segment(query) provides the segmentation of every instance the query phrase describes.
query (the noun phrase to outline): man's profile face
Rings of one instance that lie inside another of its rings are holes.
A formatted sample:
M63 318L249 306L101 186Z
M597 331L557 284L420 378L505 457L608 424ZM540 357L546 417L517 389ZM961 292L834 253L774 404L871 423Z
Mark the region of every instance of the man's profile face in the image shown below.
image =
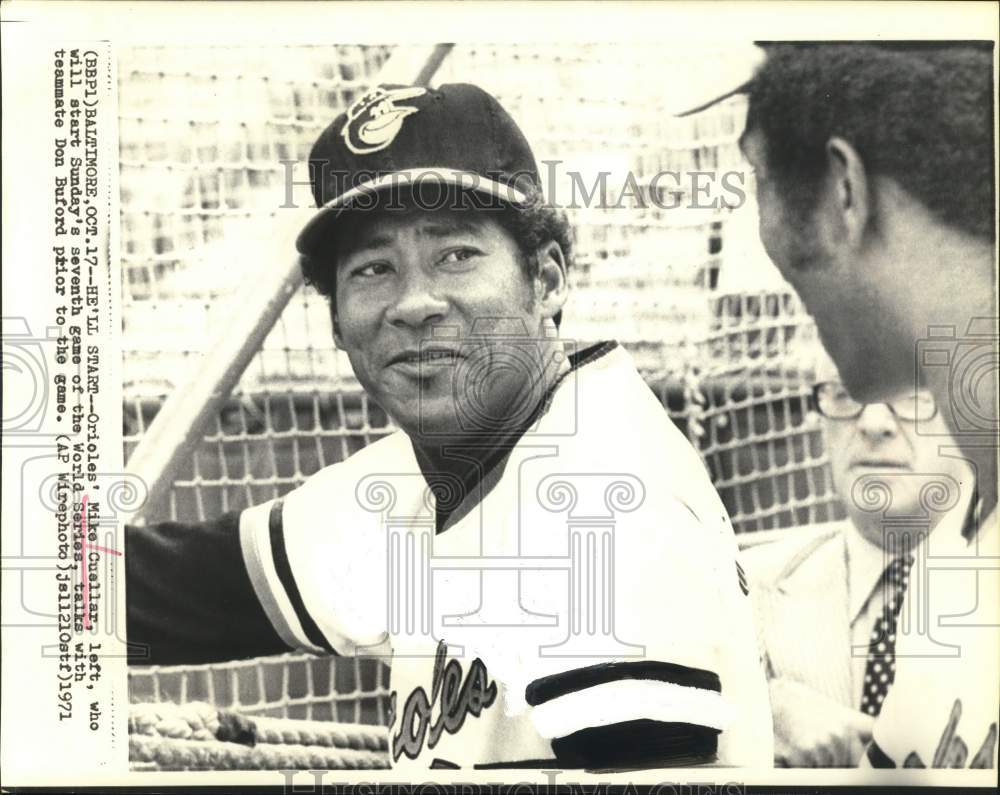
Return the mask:
M788 283L793 287L814 320L823 345L835 362L850 394L859 400L872 401L888 399L901 389L914 383L912 342L908 347L879 302L879 290L872 275L871 263L864 261L858 251L849 248L833 229L837 210L826 195L817 196L812 208L791 207L790 198L768 167L765 138L758 129L748 129L741 138L740 145L755 174L759 220L759 234L766 252Z
M759 233L766 252L782 274L804 298L810 293L809 271L823 267L822 253L817 238L813 213L790 207L778 181L774 178L767 161L766 142L760 130L750 129L740 138L740 147L754 171L759 218Z
M338 343L347 353L357 377L367 392L410 434L464 435L484 430L479 425L521 411L539 377L540 365L523 357L532 355L532 347L521 345L514 357L507 355L498 340L509 334L537 339L543 326L533 281L526 275L517 243L489 211L416 210L394 211L387 209L364 214L343 233L338 249L336 302L339 331Z

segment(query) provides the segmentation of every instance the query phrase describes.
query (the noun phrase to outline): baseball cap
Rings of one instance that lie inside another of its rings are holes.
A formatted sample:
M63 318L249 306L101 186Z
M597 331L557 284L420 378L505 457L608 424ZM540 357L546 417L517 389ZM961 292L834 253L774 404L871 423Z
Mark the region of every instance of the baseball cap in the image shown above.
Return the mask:
M752 92L756 74L767 58L769 52L778 47L834 49L845 46L858 46L859 42L831 40L796 40L780 41L762 40L751 43L743 42L727 47L724 55L715 62L712 69L700 71L694 78L684 83L677 97L672 98L669 107L672 115L680 117L699 113L737 94L748 94ZM992 54L994 44L990 41L961 41L953 40L931 41L896 41L874 40L861 43L868 48L901 54L921 55L936 51L957 48L973 48Z
M379 85L366 92L322 132L310 152L310 167L313 195L319 210L300 232L295 245L301 254L315 254L329 241L345 209L370 207L375 194L406 186L418 189L425 181L483 194L510 205L524 204L541 191L541 182L533 154L521 130L497 100L479 87L469 84L445 84L434 89L421 86Z

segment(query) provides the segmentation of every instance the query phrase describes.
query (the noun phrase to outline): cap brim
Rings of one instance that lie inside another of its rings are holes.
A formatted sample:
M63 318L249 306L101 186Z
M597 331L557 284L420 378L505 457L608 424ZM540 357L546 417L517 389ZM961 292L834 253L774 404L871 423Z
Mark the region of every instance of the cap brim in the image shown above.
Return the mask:
M684 117L702 112L736 95L741 94L749 93L751 87L753 82L751 78L740 85L721 94L711 98L694 107L687 108L674 112L675 117Z
M754 76L767 55L759 43L741 45L735 45L726 50L726 57L712 64L712 68L701 72L686 85L677 89L678 96L672 99L670 109L674 117L685 117L704 111L738 94L748 93L753 83Z
M357 204L360 199L394 189L419 185L424 181L455 187L493 197L513 206L526 204L529 200L527 195L512 186L501 183L474 172L443 168L423 168L402 170L390 173L360 185L331 200L321 207L302 229L296 240L296 247L299 252L307 255L315 253L329 237L331 226L344 211Z

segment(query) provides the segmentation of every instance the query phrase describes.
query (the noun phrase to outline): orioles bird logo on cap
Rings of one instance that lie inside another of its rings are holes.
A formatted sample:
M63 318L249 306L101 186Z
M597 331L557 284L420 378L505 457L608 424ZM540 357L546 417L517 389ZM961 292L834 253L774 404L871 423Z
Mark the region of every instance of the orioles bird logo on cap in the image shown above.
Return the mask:
M347 120L341 132L346 145L350 151L356 154L367 154L379 151L389 146L398 134L406 117L419 111L419 108L405 106L399 107L393 103L425 95L426 89L419 87L384 88L378 87L362 96L347 112Z

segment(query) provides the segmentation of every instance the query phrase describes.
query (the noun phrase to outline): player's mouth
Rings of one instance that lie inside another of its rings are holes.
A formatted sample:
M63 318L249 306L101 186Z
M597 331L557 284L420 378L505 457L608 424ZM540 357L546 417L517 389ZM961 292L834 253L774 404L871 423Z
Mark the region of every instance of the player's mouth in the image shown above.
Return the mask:
M414 377L431 377L439 372L440 368L454 365L460 355L457 350L446 348L438 348L422 347L418 349L409 349L396 354L389 359L386 367Z

